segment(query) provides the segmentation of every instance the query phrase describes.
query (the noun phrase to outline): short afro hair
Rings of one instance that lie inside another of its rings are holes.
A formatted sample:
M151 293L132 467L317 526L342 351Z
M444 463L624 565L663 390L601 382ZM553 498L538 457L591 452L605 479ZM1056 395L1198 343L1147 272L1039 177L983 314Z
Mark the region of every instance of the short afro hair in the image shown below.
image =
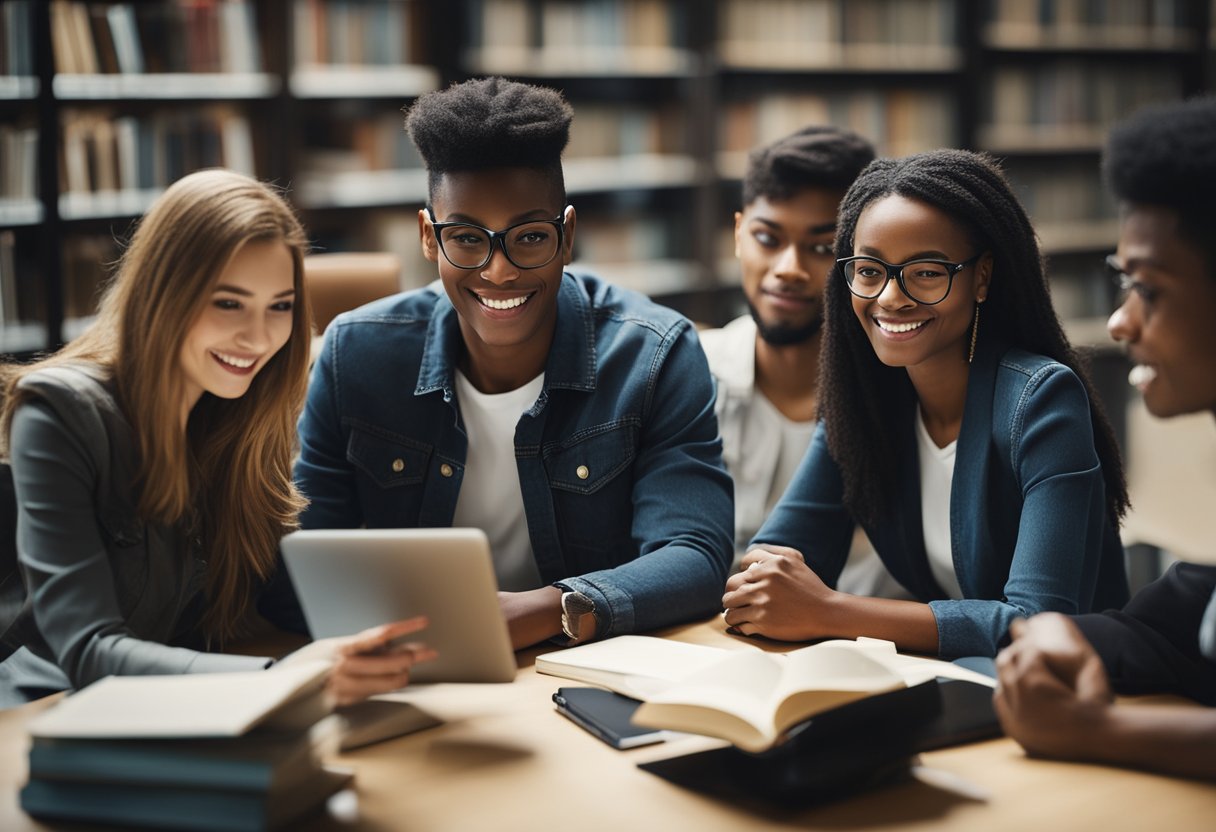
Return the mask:
M1125 203L1155 205L1173 209L1179 214L1179 233L1203 253L1210 270L1216 267L1216 235L1212 234L1216 216L1212 201L1216 188L1216 95L1146 107L1114 127L1110 134L1102 162L1105 178L1116 197Z
M444 173L502 167L528 167L542 170L554 176L564 201L564 182L561 169L561 155L568 142L573 111L561 94L553 89L520 83L497 77L490 77L463 82L419 97L408 112L405 125L427 168L429 192L433 195L440 178Z
M832 126L815 125L807 127L751 152L743 182L743 205L749 205L760 197L775 200L788 199L804 189L816 187L846 190L875 156L875 151L870 142L854 132Z

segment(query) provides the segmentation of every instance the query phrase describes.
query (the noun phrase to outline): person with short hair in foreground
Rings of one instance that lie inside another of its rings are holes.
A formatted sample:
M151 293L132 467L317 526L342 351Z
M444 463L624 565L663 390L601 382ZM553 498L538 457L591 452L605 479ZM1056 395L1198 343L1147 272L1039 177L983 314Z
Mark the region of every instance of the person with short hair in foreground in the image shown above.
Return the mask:
M1216 707L1216 566L1180 562L1134 596L1124 608L1074 617L1046 614L1011 624L1012 644L997 656L999 687L994 700L1004 730L1035 756L1116 764L1216 781L1216 710L1177 705L1140 707L1117 703L1112 694L1174 693ZM1149 413L1161 417L1216 410L1216 213L1211 197L1216 191L1216 98L1210 97L1145 109L1113 128L1103 161L1106 178L1122 206L1118 250L1107 261L1123 291L1123 301L1107 323L1112 338L1125 345L1133 367L1127 380L1140 390Z

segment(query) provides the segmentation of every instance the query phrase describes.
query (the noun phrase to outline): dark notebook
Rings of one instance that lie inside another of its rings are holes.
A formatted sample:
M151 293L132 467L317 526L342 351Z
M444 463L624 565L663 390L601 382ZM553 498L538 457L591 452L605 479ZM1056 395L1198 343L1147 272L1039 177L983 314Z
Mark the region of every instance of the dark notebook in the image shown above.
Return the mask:
M600 739L618 749L626 749L663 741L667 735L665 731L633 725L630 720L640 701L603 689L587 687L562 687L552 696L558 711Z

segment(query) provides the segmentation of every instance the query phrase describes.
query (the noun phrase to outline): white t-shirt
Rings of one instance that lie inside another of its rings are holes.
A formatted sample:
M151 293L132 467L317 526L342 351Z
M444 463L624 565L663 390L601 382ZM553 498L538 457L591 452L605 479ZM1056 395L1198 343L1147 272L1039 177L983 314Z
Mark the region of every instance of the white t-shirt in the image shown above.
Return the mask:
M765 515L769 514L781 497L806 453L816 426L816 421L794 421L782 414L763 393L756 391L753 402L754 406L744 426L743 439L745 447L755 443L760 435L776 436L780 444L770 492L766 498Z
M960 600L963 596L953 564L950 527L950 504L957 440L940 449L929 435L918 407L916 421L922 504L922 521L925 547L931 572L937 582L950 598Z
M453 526L481 528L488 537L499 587L502 591L519 591L540 588L541 580L531 546L515 455L514 436L519 417L533 406L543 387L544 373L518 389L499 394L486 394L478 391L462 373L456 371L456 392L468 440L466 465L453 520Z

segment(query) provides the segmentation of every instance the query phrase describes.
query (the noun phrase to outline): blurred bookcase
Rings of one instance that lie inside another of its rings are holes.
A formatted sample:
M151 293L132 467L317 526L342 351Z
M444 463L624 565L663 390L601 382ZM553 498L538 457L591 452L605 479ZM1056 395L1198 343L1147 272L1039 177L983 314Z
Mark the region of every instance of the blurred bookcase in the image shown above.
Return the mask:
M811 122L829 122L857 129L890 156L950 145L988 150L1003 161L1040 234L1060 312L1070 321L1091 322L1108 311L1111 298L1099 267L1117 237L1115 210L1097 173L1101 142L1110 123L1144 103L1191 95L1216 84L1214 0L412 0L0 0L0 353L28 354L67 341L88 322L105 277L135 219L168 183L196 167L225 165L284 185L321 251L392 250L403 260L402 287L422 285L435 275L418 250L416 213L426 197L425 174L403 127L403 110L420 94L469 77L498 74L560 88L576 108L566 166L568 191L580 214L576 262L624 285L640 289L705 323L720 324L742 310L730 232L748 150Z

